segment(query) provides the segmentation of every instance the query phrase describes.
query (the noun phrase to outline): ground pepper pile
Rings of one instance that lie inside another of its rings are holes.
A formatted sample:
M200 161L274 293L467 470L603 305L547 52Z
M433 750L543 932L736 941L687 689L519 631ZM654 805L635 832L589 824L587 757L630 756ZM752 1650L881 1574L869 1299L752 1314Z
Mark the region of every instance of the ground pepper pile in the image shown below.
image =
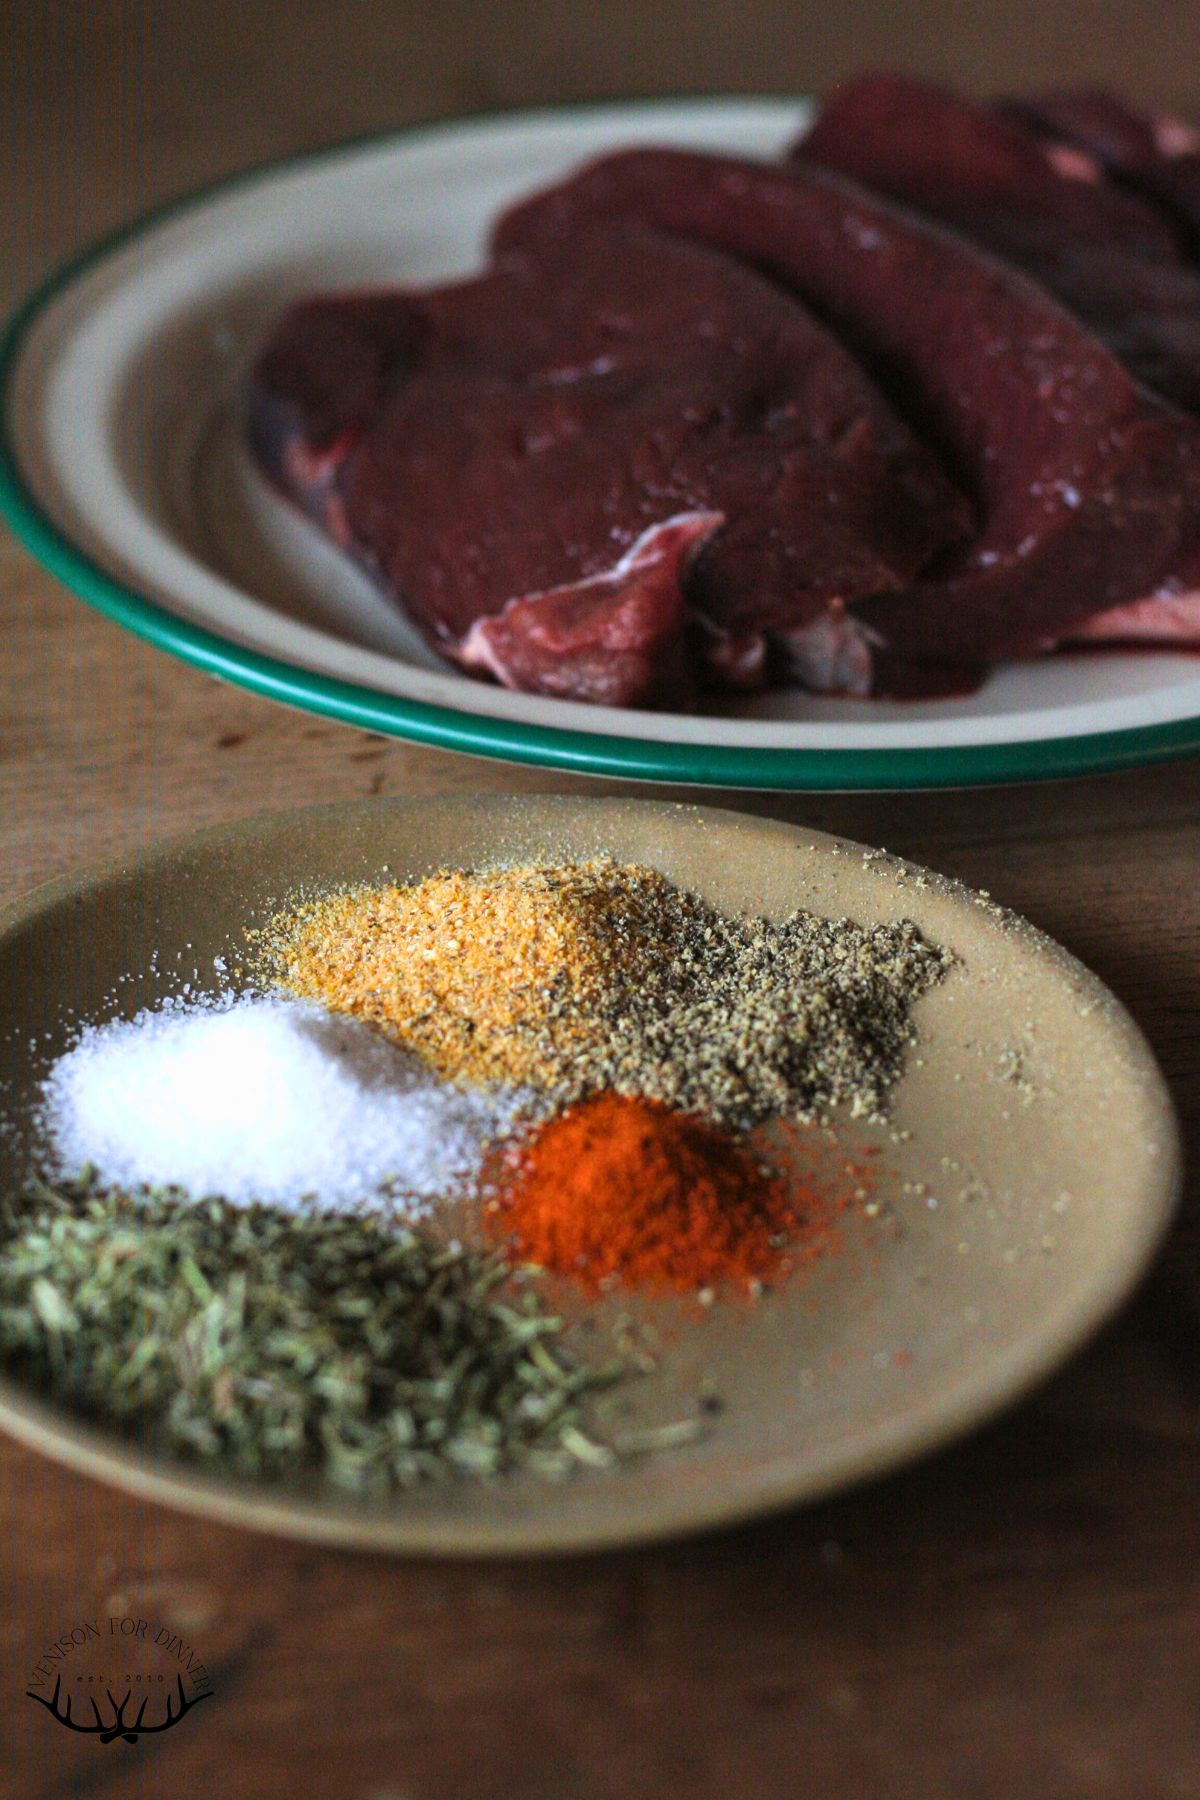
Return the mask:
M912 1036L910 1006L945 974L950 959L907 920L868 928L799 911L783 921L727 916L651 869L603 858L576 864L440 873L407 887L365 888L333 895L278 915L258 940L264 977L290 991L369 1021L452 1080L532 1084L557 1108L602 1091L661 1102L728 1128L744 1130L776 1114L810 1119L845 1101L856 1115L881 1116Z
M511 1240L512 1253L551 1272L572 1275L593 1293L615 1281L652 1290L695 1290L765 1282L780 1269L812 1199L765 1164L745 1143L659 1103L602 1092L556 1116L507 1156L498 1173L498 1193L489 1216L495 1234Z

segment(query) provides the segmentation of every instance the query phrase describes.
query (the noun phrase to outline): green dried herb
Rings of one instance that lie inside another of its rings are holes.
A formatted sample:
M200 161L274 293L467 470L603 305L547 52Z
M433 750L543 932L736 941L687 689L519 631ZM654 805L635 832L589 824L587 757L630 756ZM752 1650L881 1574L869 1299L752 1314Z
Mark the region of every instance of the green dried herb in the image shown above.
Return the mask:
M87 1171L78 1182L53 1188L36 1178L0 1204L0 1358L24 1377L90 1416L115 1424L188 1458L213 1459L256 1477L313 1472L365 1496L451 1477L488 1478L517 1468L555 1479L581 1465L607 1466L616 1453L590 1436L582 1420L584 1398L625 1371L620 1363L597 1369L576 1363L562 1340L565 1325L495 1256L456 1247L380 1217L236 1207L218 1198L189 1202L175 1189L133 1196L99 1188Z

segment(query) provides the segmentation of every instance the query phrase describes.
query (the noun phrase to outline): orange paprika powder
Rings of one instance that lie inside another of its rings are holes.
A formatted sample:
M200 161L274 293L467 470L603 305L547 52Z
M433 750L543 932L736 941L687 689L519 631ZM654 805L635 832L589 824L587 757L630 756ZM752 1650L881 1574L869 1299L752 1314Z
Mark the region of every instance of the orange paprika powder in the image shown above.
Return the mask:
M513 1255L552 1272L575 1276L592 1292L613 1281L652 1289L686 1291L766 1280L781 1268L789 1242L802 1225L805 1196L743 1143L700 1120L655 1102L603 1091L553 1117L508 1155L498 1174L498 1198L490 1215L495 1229L507 1237Z

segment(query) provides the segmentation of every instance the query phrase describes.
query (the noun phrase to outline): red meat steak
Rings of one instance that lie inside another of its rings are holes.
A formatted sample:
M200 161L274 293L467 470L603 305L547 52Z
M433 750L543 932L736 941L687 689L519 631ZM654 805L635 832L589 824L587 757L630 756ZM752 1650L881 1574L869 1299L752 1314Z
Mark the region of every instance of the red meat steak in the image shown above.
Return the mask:
M770 273L822 313L870 363L888 390L943 450L952 471L980 502L983 525L974 540L901 595L864 600L854 611L890 645L913 656L994 662L1057 644L1093 618L1177 578L1200 526L1200 425L1142 389L1091 332L1021 272L840 177L803 164L788 169L677 150L643 150L610 156L508 214L496 233L499 248L536 248L549 260L582 222L628 218L722 249Z
M265 471L367 566L441 651L514 687L614 704L681 702L699 657L721 678L743 684L763 679L766 639L802 640L810 627L863 639L845 609L858 597L901 590L932 555L967 534L971 511L850 355L785 292L720 254L626 227L577 231L551 267L516 255L476 280L430 291L309 301L284 317L258 361L251 384L251 442ZM812 659L829 686L870 682L869 645L856 657Z
M1176 231L1156 206L1107 182L1082 180L1059 172L1038 136L998 110L905 76L875 75L858 80L830 98L792 156L833 170L960 232L972 242L1015 263L1037 279L1089 325L1135 376L1181 406L1200 408L1200 277L1185 261Z
M1004 110L1041 134L1058 164L1082 177L1098 179L1103 170L1159 205L1182 233L1194 259L1200 252L1200 130L1173 115L1143 115L1107 93L1089 90L1070 90L1018 98L1004 103Z
M1090 619L1071 636L1067 643L1109 644L1151 648L1200 650L1200 585L1189 588L1180 583Z

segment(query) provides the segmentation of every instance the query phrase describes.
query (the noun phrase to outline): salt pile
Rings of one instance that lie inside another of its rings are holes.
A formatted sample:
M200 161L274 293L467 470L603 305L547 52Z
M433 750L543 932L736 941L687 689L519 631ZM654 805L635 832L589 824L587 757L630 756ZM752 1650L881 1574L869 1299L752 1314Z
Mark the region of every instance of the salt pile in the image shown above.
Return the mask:
M446 1086L418 1061L358 1021L335 1015L314 1003L283 998L227 996L204 1004L172 1002L128 1020L87 1028L54 1067L45 1085L42 1122L60 1172L70 1176L90 1162L103 1184L123 1188L176 1185L196 1197L217 1193L240 1205L256 1200L289 1208L309 1199L328 1208L348 1209L372 1200L386 1184L410 1217L427 1211L430 1198L469 1183L478 1174L487 1143L511 1130L528 1097L519 1090L483 1091Z

